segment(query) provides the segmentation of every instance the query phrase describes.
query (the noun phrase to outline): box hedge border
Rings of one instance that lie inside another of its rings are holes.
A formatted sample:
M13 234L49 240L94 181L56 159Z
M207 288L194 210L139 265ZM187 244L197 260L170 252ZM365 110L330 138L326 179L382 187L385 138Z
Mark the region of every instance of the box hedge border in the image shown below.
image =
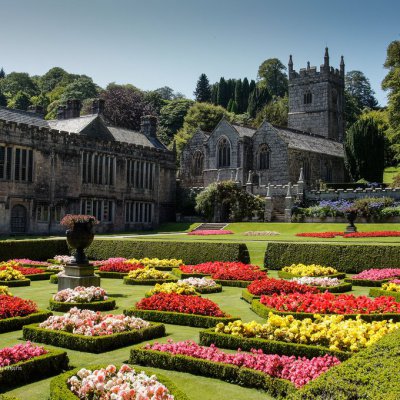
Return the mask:
M353 355L351 354L353 353L336 350L331 350L326 347L314 345L309 345L272 340L257 338L249 338L220 333L215 332L215 328L210 328L199 332L200 344L204 346L209 346L214 343L217 347L236 350L239 348L244 351L249 351L252 349L260 349L267 354L274 354L292 356L304 356L308 358L323 356L326 354L331 354L341 360L345 360Z
M123 273L111 271L102 271L98 270L97 269L96 274L102 278L113 279L122 279L129 274L127 273Z
M200 294L206 294L219 293L223 291L222 285L218 284L217 285L208 287L195 287L196 292Z
M369 322L374 321L379 321L392 319L394 322L400 321L400 313L396 314L395 313L379 314L334 314L313 313L297 312L279 311L273 308L270 308L262 304L259 299L254 299L251 304L251 310L261 317L267 319L270 312L278 315L285 316L291 315L297 319L304 319L309 318L314 319L314 314L325 316L334 315L340 315L344 317L344 319L355 319L359 315L363 321Z
M354 286L373 287L379 287L384 283L389 282L389 279L379 280L358 279L349 278L345 278L344 281L348 283L350 283ZM396 278L391 278L394 279Z
M30 286L31 282L30 279L25 279L23 280L12 280L6 281L0 280L0 286L17 287Z
M272 377L262 372L243 367L201 359L184 355L170 353L152 350L148 350L135 346L131 350L129 363L136 364L166 369L219 379L225 381L247 387L260 389L264 390L274 397L286 397L288 393L296 392L296 388L290 381Z
M284 279L300 278L303 276L299 275L295 275L284 271L279 270L278 273L279 278ZM326 278L335 278L342 279L346 277L346 274L344 273L335 273L337 274L333 274L320 276L317 277Z
M35 281L46 280L50 279L50 277L56 273L52 272L48 272L44 271L43 273L38 274L24 275L31 281Z
M380 288L370 288L369 292L369 296L371 297L375 297L386 296L394 297L397 302L400 302L400 292L396 292L384 290Z
M2 319L0 319L0 333L9 332L19 330L25 325L31 324L44 321L49 317L53 315L53 313L49 311L42 310L38 310L37 312L21 317L21 316Z
M350 273L357 273L370 268L391 268L395 265L400 265L400 246L388 244L340 244L320 243L278 242L269 242L265 253L264 264L266 268L278 270L285 266L298 263L328 265L336 269L341 272Z
M120 257L141 259L146 257L164 259L181 259L186 265L192 265L210 261L240 261L246 263L250 263L250 258L248 249L245 243L232 243L188 241L156 241L125 239L102 239L96 238L86 251L87 256L91 259L102 260L112 257Z
M133 307L123 311L124 314L128 316L134 316L151 321L156 321L169 324L205 328L213 327L221 322L226 323L240 319L237 317L217 317L193 314L164 311L150 310L140 310Z
M97 336L88 336L73 334L68 332L52 330L40 328L38 324L23 326L23 335L24 339L36 342L43 343L79 351L94 353L100 353L131 345L148 340L161 337L165 335L165 325L152 323L150 327L142 329L116 333L111 335Z
M211 275L212 274L195 273L197 272L190 273L186 273L182 271L178 268L173 268L172 271L172 273L181 279L186 279L191 277L198 278L210 277Z
M223 286L236 287L245 288L254 281L233 280L220 280L216 279L215 282Z
M53 311L64 312L68 312L71 308L75 307L81 310L104 311L108 311L112 310L116 308L116 301L112 298L108 298L107 300L90 302L88 303L80 303L64 302L56 301L52 299L49 300L49 309Z
M78 397L71 392L68 387L67 384L68 379L77 374L77 372L82 368L77 368L67 372L51 380L50 385L50 400L78 400ZM163 375L145 368L134 368L138 372L144 371L148 376L157 375L157 380L168 388L169 392L173 395L175 400L191 400L184 392L179 389L173 381ZM104 363L103 365L90 365L85 367L85 368L93 371L94 370L107 367ZM115 365L119 369L121 365Z
M288 399L295 400L334 399L340 400L351 399L396 400L400 398L399 348L400 336L399 330L382 337L379 341L356 354L348 360L334 367L322 374L315 380L310 382L296 392L289 395Z
M58 284L58 275L56 274L51 276L50 275L49 283L54 284Z
M148 279L144 280L140 279L129 279L128 277L124 277L123 279L123 283L127 285L154 285L158 283L162 284L163 283L167 283L176 282L177 280L176 278L160 279Z
M36 381L59 373L68 369L69 360L66 351L46 349L48 353L23 361L13 364L7 367L0 367L0 385L2 389L9 389Z

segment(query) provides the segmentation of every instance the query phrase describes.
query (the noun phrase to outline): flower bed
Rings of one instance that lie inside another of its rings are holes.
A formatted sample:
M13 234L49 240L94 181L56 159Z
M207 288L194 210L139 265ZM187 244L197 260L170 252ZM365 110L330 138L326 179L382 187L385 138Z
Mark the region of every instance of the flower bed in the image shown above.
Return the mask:
M10 266L6 266L4 269L0 270L0 285L3 286L13 287L24 286L29 286L31 281L28 279L20 272Z
M275 236L280 235L280 233L275 231L248 231L243 234L246 236Z
M292 264L291 266L287 266L282 268L283 269L277 273L280 278L288 279L296 277L301 277L306 276L317 277L321 276L333 278L338 278L340 279L345 277L346 273L340 273L335 269L331 267L325 267L320 265L310 264L312 265L298 264Z
M354 275L350 278L346 278L345 281L351 283L356 286L380 286L385 283L395 278L400 277L400 268L384 268L382 269L369 269L361 272L361 273Z
M68 365L68 359L66 351L48 350L40 346L33 345L29 342L22 344L17 344L11 347L0 349L0 387L9 389L13 387L32 382L39 379L46 378L67 369Z
M358 314L361 314L362 318L369 318L367 320L389 318L396 320L400 320L400 304L388 297L380 297L375 299L371 299L365 296L356 296L349 294L343 294L335 295L328 292L315 294L311 293L302 294L298 293L285 294L279 295L275 294L271 296L261 296L260 303L268 308L272 311L278 313L291 314L303 318L312 316L314 314L341 314L354 317Z
M32 267L36 267L47 268L50 264L49 262L45 261L39 261L28 259L13 259L6 262L10 263L10 262L19 264L25 266Z
M121 279L125 276L127 276L129 272L135 270L144 268L144 265L139 263L130 263L123 259L109 259L106 263L100 266L98 272L97 272L100 277L107 278L112 278Z
M400 237L400 231L371 231L369 232L356 232L352 233L336 232L317 232L297 233L296 236L301 237L306 237L327 238L333 238L337 236L341 236L344 238L357 238L380 237Z
M385 296L392 297L395 301L400 302L400 292L396 291L391 291L389 290L376 287L372 287L374 288L370 288L369 292L369 296L372 297L378 297Z
M196 235L200 236L213 235L219 235L234 234L234 232L229 230L196 230L198 231L193 231L186 233L189 235Z
M12 296L12 294L9 290L8 286L0 286L0 295L3 295Z
M103 261L96 261L95 264L100 267L99 270L103 273L108 273L113 272L117 273L126 274L133 270L144 268L154 268L158 270L165 271L170 271L174 268L176 268L183 265L183 261L176 259L162 259L154 258L132 259L128 259L119 257L117 258L111 258L107 260ZM104 277L114 277L113 275L109 274ZM115 277L119 277L117 274Z
M226 353L219 349L215 345L207 346L201 346L190 340L182 342L174 342L170 340L166 343L158 343L148 344L143 347L137 347L131 351L131 362L134 362L134 357L135 353L145 358L139 358L139 361L147 361L153 366L158 366L151 363L152 358L161 367L157 359L159 355L160 357L172 361L177 357L181 361L180 368L185 366L185 361L189 361L196 364L196 360L208 361L213 365L220 363L226 366L236 366L237 370L244 368L261 372L273 378L277 378L289 381L298 389L328 370L332 366L340 364L340 361L335 357L328 355L311 359L303 358L292 356L282 356L274 354L264 354L262 350L253 350L249 353L243 353L240 350L234 353ZM162 357L168 355L171 357ZM173 365L170 366L175 369Z
M178 280L171 275L171 274L164 272L152 268L144 267L146 268L130 271L128 275L123 278L123 283L130 285L154 285L158 283L175 282Z
M101 399L118 399L141 400L149 399L158 400L189 400L185 393L176 387L173 381L158 373L154 375L153 371L141 368L139 373L129 366L123 365L121 367L112 365L98 365L86 367L87 369L78 368L67 372L53 379L50 384L50 398L53 400L65 400L88 399L101 398L94 395L93 387L100 388L102 391L96 390L96 395L102 395ZM81 388L81 391L87 393L87 397L79 397L71 391L71 382L74 388ZM109 389L114 393L115 397L110 397ZM127 394L122 395L121 390L127 389ZM137 394L128 391L133 388ZM131 383L125 383L124 380L128 380ZM163 387L169 389L167 393ZM121 379L115 384L117 379ZM150 391L155 393L150 395ZM122 396L117 397L117 393Z
M45 321L38 325L34 325L24 326L23 331L24 338L32 341L51 344L77 350L98 353L110 350L162 336L165 334L165 327L161 324L152 324L141 319L122 315L103 315L99 312L95 312L88 310L80 310L76 307L69 310L69 312L61 316L54 316L49 318Z
M388 333L400 329L400 323L394 323L390 321L379 321L365 322L361 318L353 319L345 319L343 315L334 315L326 316L316 315L314 320L308 318L301 320L290 316L280 316L271 312L267 321L261 325L254 321L247 323L237 321L226 324L220 323L212 331L217 334L227 335L229 339L218 340L217 336L212 335L215 339L215 345L221 347L248 350L252 348L260 348L267 352L288 355L300 355L309 356L324 355L324 353L338 354L338 359L345 352L357 352L374 343ZM318 346L322 353L309 352L305 350L310 346ZM249 338L257 339L254 343L248 342L240 346L241 340ZM213 342L205 343L201 340L201 344L206 345ZM267 343L257 341L262 339L267 341ZM277 351L278 347L286 352ZM233 338L239 338L239 341L231 340ZM259 346L264 343L264 347Z
M343 293L352 290L352 284L340 281L338 278L320 277L300 277L298 278L292 278L291 282L295 282L299 284L314 287L323 292L327 291L331 293Z
M5 263L0 263L0 279L2 274L3 275L1 271L4 271L6 277L11 275L16 278L11 280L28 278L32 281L35 280L44 280L49 279L53 272L47 272L43 269L37 268L25 267L18 263L10 262ZM12 269L20 273L21 275L14 274L12 273L11 269Z
M198 295L194 287L186 283L183 283L178 281L178 282L165 283L161 284L156 284L154 288L149 291L145 294L146 297L150 297L155 294L162 293L167 293L169 294L174 293L182 295Z
M201 294L214 293L221 292L222 290L222 286L216 283L213 279L209 279L204 277L202 278L190 277L182 280L178 280L178 283L185 283L195 288L196 292Z
M109 299L105 290L99 287L79 287L79 286L74 289L65 289L54 295L50 302L50 309L54 311L60 311L64 312L69 310L70 308L74 307L96 311L105 311L114 309L116 304L114 299Z
M210 300L196 296L190 295L186 295L159 293L147 298L140 300L134 307L124 311L125 315L133 315L153 321L157 321L180 325L186 325L198 327L207 327L214 326L219 322L223 322L235 320L234 318L220 310L219 306Z
M65 255L57 255L52 259L48 259L47 262L49 262L51 264L57 264L64 265L68 263L71 263L74 259L74 257L73 256Z

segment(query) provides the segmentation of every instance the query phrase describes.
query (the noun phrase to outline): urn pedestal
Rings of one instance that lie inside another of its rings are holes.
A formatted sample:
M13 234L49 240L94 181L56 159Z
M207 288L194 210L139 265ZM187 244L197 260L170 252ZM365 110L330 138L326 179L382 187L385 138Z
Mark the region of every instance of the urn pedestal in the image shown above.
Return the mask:
M94 267L90 265L85 254L84 249L92 243L94 236L91 223L81 222L83 223L75 223L73 228L66 231L68 245L76 250L75 258L72 262L67 264L64 269L64 273L59 276L58 281L58 291L69 288L73 289L78 286L90 287L91 286L100 286L100 277L94 274Z
M349 233L353 233L357 232L357 229L355 225L354 226L354 222L357 216L357 212L353 211L346 213L347 221L348 219L349 224L346 228L346 229L345 233L348 234Z

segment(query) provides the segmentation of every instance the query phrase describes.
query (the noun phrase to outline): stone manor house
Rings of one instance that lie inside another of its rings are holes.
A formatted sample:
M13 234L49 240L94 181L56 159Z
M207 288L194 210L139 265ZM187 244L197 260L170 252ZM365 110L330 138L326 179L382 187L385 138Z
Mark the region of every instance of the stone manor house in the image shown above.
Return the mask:
M168 150L156 137L156 118L143 116L140 132L112 126L102 117L103 100L94 100L91 115L80 116L80 101L72 100L58 110L58 119L47 121L34 110L27 112L0 107L0 234L59 233L66 230L58 223L66 213L95 215L101 222L97 231L125 230L151 228L163 221L174 220L175 207L176 154Z
M309 64L298 72L294 70L291 55L288 63L289 81L289 104L288 127L278 127L264 121L258 129L236 125L223 118L212 132L197 131L184 148L181 159L180 180L183 187L205 187L215 181L233 180L255 194L267 195L269 186L270 194L275 188L280 196L285 196L286 192L282 193L283 185L294 184L300 181L309 188L317 187L320 181L340 183L345 181L344 154L343 144L344 134L344 88L345 66L342 56L339 70L330 66L328 50L326 47L324 61L319 70Z

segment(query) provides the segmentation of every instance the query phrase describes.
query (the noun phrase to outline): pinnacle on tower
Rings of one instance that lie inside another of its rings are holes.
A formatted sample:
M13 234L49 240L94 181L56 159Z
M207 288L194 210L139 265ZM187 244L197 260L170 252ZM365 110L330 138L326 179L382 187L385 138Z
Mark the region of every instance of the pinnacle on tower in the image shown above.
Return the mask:
M289 56L288 68L289 66L289 71L292 71L293 69L293 64L292 55Z
M344 58L342 54L340 64L340 73L343 77L344 75L345 67Z
M326 47L325 50L324 61L324 65L325 67L329 67L329 56L328 47Z

